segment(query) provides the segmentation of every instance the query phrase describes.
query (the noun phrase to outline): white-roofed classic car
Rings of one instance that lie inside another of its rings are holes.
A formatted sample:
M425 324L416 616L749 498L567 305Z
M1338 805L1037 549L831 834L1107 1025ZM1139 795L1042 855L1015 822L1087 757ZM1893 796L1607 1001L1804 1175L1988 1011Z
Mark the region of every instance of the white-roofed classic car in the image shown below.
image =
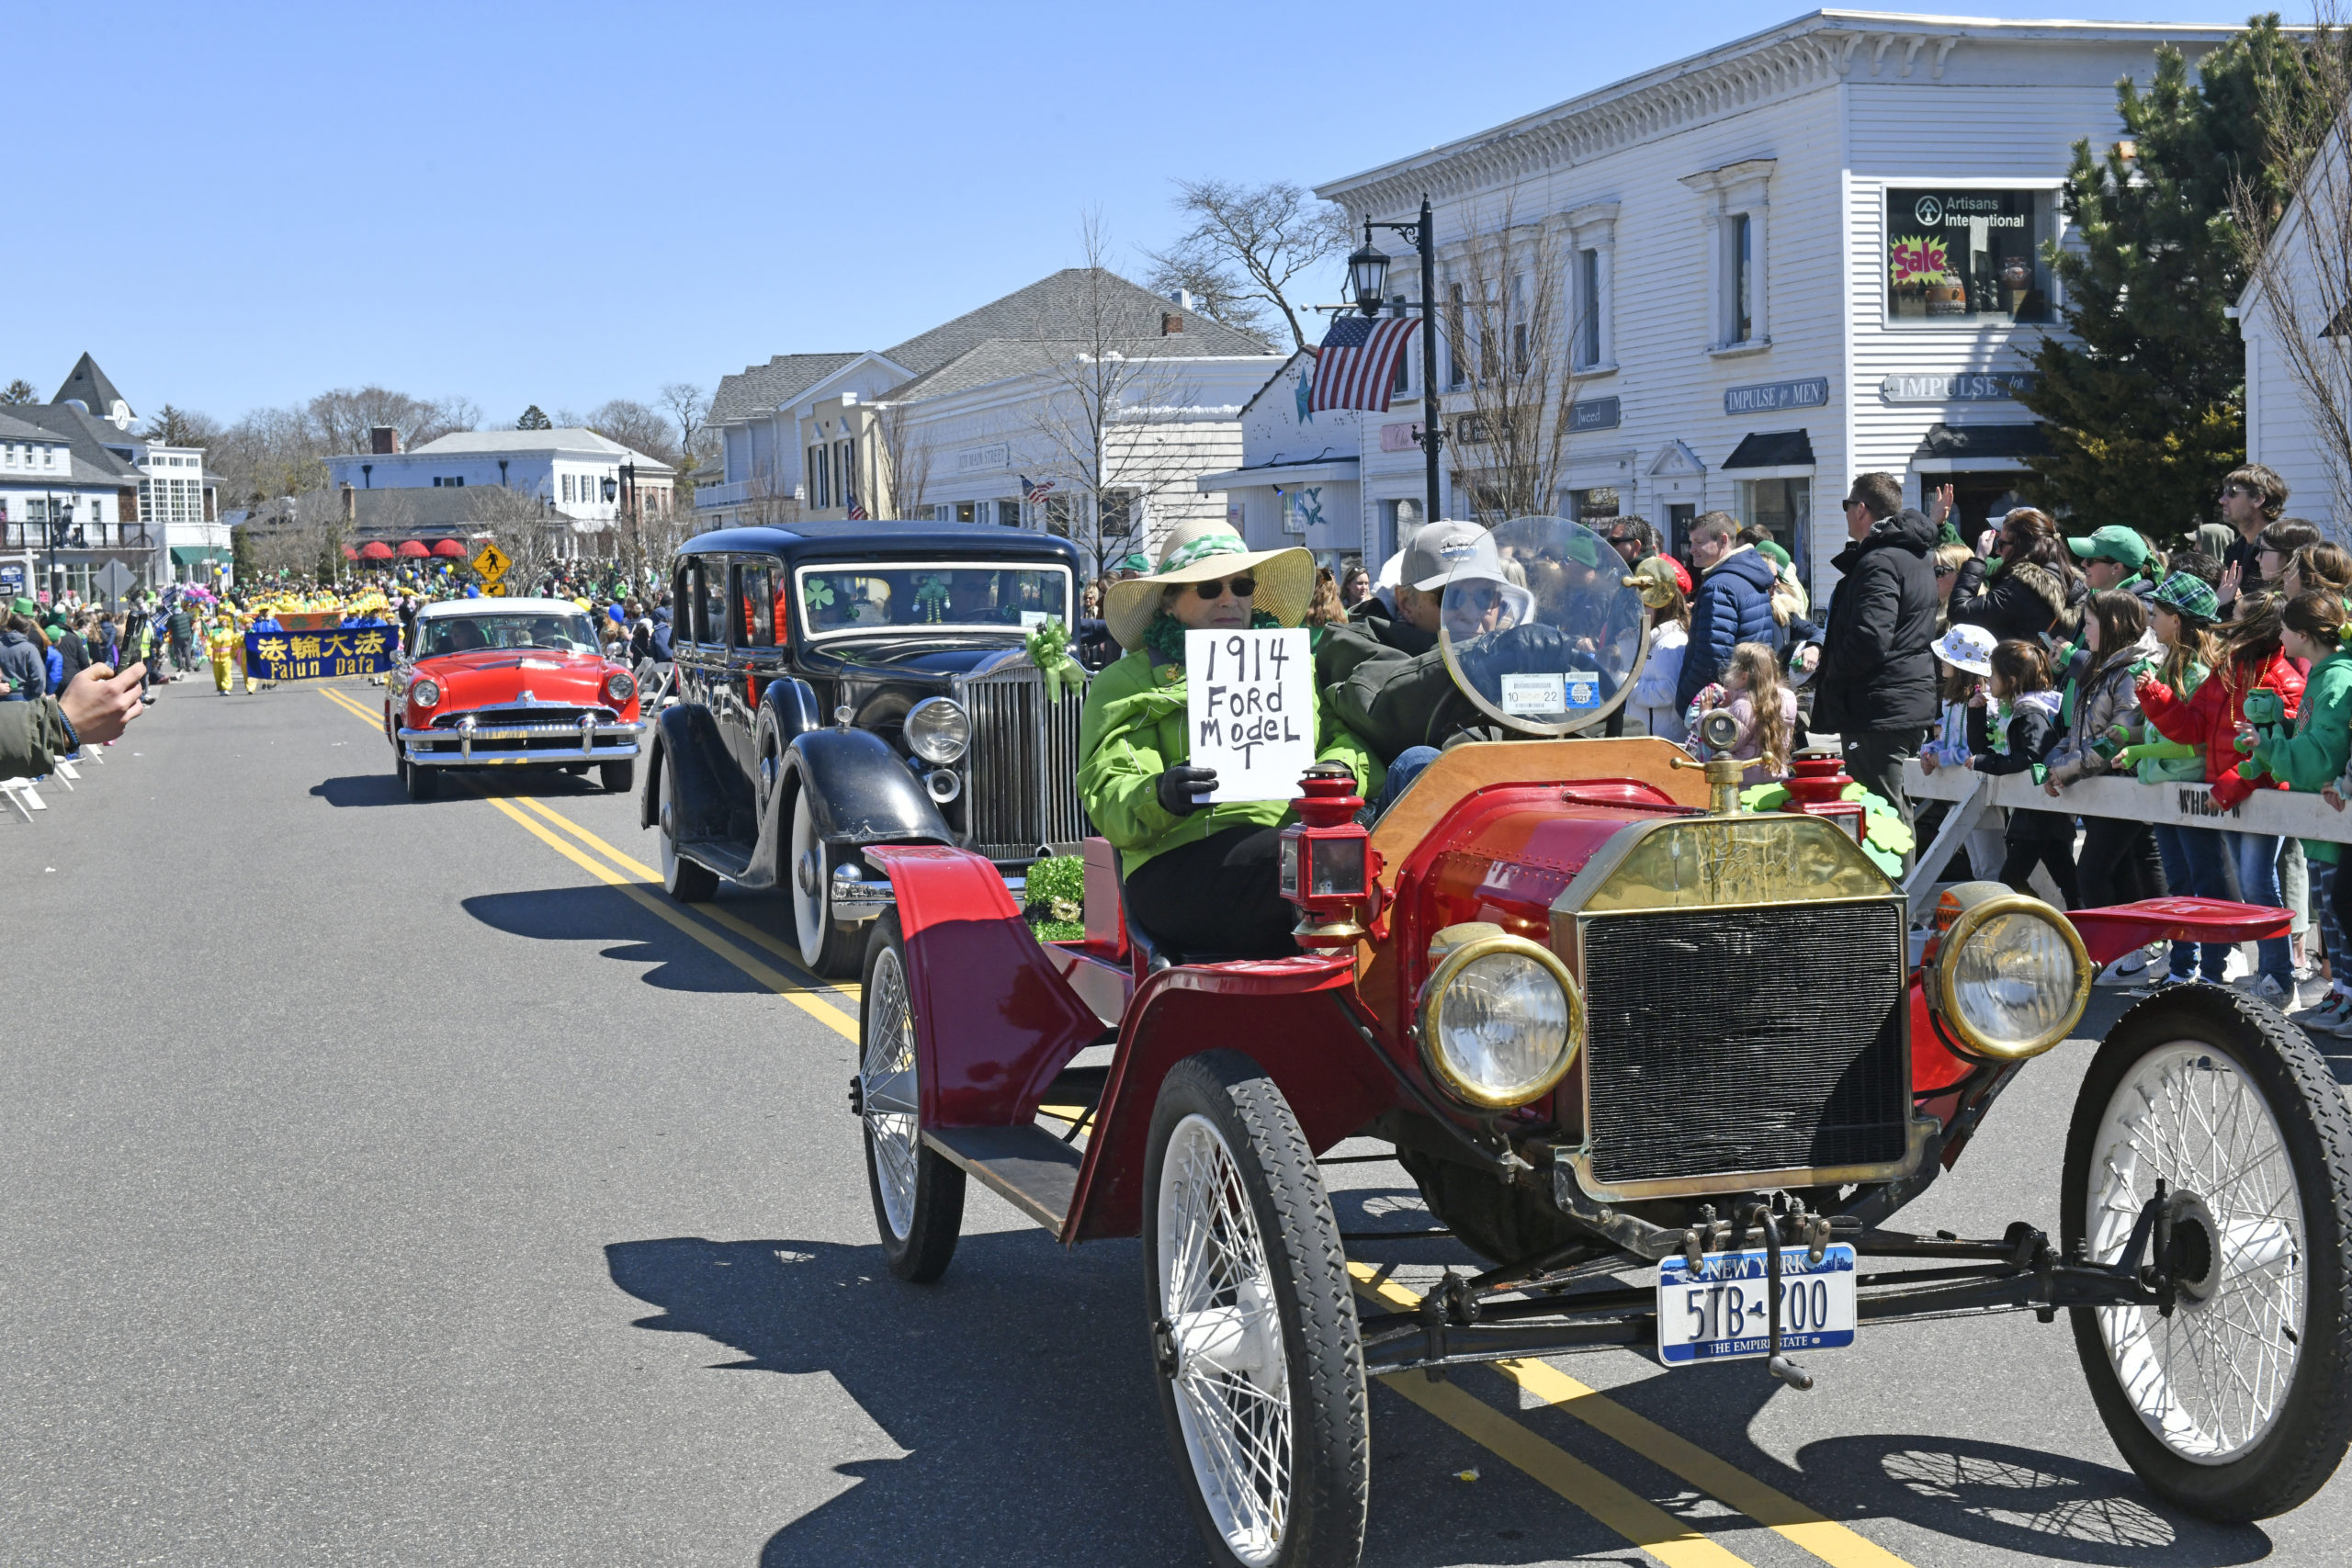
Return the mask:
M787 897L804 963L822 976L852 974L863 956L866 923L890 904L889 884L862 858L866 845L949 844L987 857L1012 883L1039 857L1076 851L1089 832L1074 783L1084 675L1032 641L1072 626L1080 560L1067 539L999 527L887 521L726 529L689 539L673 560L673 646L679 698L656 721L642 803L642 825L658 829L664 886L683 902L709 900L721 878Z
M476 597L430 604L419 611L413 647L387 680L383 728L395 751L397 770L412 799L430 799L444 771L501 767L582 773L594 766L605 789L623 793L632 788L642 731L636 678L625 666L603 656L589 614L569 599Z

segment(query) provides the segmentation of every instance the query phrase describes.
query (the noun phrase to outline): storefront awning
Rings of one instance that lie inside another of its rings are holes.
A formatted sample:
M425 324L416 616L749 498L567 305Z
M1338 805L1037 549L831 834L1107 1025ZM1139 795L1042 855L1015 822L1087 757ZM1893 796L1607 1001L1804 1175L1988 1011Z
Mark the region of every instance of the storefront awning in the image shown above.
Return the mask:
M209 561L228 563L233 559L233 550L225 547L174 547L168 548L174 564L187 565Z
M1278 486L1288 490L1291 486L1354 481L1360 478L1361 460L1356 457L1348 457L1311 462L1268 464L1205 475L1195 479L1197 492L1207 493L1257 486Z
M1952 425L1939 423L1930 426L1914 456L1912 467L1921 472L2022 469L2026 458L2048 451L2045 429L2040 423Z
M1797 468L1811 469L1816 463L1807 430L1747 434L1723 464L1723 469Z

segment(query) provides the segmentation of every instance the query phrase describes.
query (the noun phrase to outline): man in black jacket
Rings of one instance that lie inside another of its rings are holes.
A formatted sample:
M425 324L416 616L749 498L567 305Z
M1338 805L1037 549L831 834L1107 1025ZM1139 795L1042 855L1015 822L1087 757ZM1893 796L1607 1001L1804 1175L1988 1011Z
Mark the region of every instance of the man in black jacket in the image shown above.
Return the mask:
M1840 736L1847 773L1894 807L1909 825L1914 815L1903 789L1903 762L1917 756L1939 712L1937 671L1932 652L1939 603L1931 558L1937 532L1922 513L1900 507L1900 482L1889 473L1859 475L1843 503L1850 542L1831 562L1840 576L1831 600L1815 686L1812 728Z

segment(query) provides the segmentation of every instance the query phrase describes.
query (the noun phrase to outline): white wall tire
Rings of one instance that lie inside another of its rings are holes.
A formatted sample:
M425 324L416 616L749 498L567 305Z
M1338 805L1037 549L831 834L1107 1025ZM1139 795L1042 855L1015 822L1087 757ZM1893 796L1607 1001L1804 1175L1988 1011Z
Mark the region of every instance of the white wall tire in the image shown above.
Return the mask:
M2331 1072L2305 1037L2269 1007L2218 987L2172 987L2132 1009L2110 1033L2086 1076L2070 1128L2062 1204L2062 1238L2098 1262L2115 1261L2160 1176L2183 1209L2175 1268L2187 1280L2169 1316L2152 1307L2075 1308L2072 1314L2077 1350L2103 1420L2127 1461L2158 1495L2208 1519L2239 1521L2276 1516L2307 1500L2334 1472L2352 1440L2352 1118Z
M854 973L866 943L860 927L838 925L831 918L830 891L833 864L831 851L818 831L805 780L793 791L791 828L784 870L803 964L816 976L831 978Z
M1339 1230L1307 1144L1277 1085L1244 1055L1218 1051L1180 1062L1164 1081L1153 1116L1147 1156L1143 1247L1155 1369L1171 1447L1185 1472L1188 1503L1215 1561L1237 1568L1353 1568L1363 1551L1369 1478L1368 1411L1357 1325Z

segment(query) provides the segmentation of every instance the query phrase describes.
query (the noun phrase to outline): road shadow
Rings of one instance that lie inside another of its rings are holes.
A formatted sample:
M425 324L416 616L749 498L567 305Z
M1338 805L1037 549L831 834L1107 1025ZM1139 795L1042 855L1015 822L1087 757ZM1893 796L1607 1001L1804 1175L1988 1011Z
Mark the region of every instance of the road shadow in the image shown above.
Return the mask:
M600 956L626 964L655 965L639 976L644 985L687 992L768 994L767 987L729 962L635 905L623 895L605 889L578 886L473 896L461 900L461 908L475 919L499 931L539 941L616 942L601 950Z
M366 807L410 804L402 783L396 774L389 772L325 779L308 792L334 807Z
M816 1563L906 1562L1194 1564L1203 1560L1160 1429L1140 1303L1136 1245L1112 1242L1067 1254L1038 1231L966 1235L948 1277L934 1286L909 1286L888 1276L878 1247L790 1240L721 1241L679 1236L607 1246L610 1277L625 1292L659 1309L636 1327L707 1337L741 1358L712 1362L713 1371L830 1374L906 1456L836 1465L854 1485L775 1531L760 1557L764 1568Z

